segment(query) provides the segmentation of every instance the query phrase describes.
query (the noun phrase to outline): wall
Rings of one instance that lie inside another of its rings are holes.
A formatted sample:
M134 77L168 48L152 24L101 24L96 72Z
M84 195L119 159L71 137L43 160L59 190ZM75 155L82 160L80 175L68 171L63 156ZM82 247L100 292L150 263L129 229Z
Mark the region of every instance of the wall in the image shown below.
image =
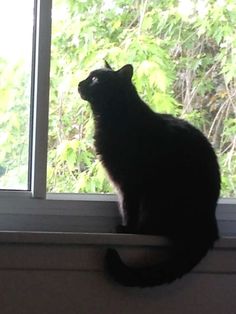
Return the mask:
M107 244L77 243L59 243L49 240L44 243L40 241L1 241L0 250L0 314L45 314L49 313L62 314L95 314L99 313L124 314L154 313L171 314L179 313L184 314L203 314L207 313L222 314L236 314L236 263L235 240L220 241L214 250L210 252L197 268L190 274L172 284L154 288L125 288L113 283L103 272L103 259ZM157 252L155 246L119 245L119 249L125 259L136 259L138 255L147 258L149 253L153 254Z

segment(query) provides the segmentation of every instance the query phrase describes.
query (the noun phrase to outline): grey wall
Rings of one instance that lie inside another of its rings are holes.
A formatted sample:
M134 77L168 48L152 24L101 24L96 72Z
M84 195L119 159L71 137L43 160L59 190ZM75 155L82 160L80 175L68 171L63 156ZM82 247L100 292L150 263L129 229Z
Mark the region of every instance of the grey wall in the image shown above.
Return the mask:
M214 251L210 252L203 262L190 274L170 285L153 288L140 289L136 288L124 288L112 282L103 272L103 259L105 250L104 246L79 245L27 244L0 244L0 314L45 314L49 313L62 314L84 314L109 313L113 314L128 313L135 314L148 313L173 314L177 313L184 314L210 314L236 314L236 253L232 244L219 246ZM138 255L150 254L145 249L129 248L124 247L119 249L126 259L136 259Z

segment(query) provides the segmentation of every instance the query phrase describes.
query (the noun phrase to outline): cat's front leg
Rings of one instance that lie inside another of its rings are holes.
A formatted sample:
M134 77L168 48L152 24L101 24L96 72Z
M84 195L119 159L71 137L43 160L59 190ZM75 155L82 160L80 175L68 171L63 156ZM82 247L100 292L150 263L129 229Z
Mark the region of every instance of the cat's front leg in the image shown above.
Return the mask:
M119 233L130 233L127 227L128 226L122 225L118 225L116 228L116 232Z
M120 209L122 217L122 225L117 226L117 232L120 233L138 233L139 211L139 202L137 196L129 193L124 193L122 200L120 204Z

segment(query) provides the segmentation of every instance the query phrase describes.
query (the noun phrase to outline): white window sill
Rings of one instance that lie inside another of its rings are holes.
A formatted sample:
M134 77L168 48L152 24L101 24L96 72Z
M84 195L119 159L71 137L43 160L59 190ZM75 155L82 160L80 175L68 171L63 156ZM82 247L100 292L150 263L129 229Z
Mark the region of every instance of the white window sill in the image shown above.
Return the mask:
M27 270L34 271L77 271L104 272L104 259L105 253L108 247L116 247L124 260L129 262L133 262L140 259L146 261L163 256L168 243L166 239L161 237L138 235L117 234L77 233L47 232L10 232L5 231L0 233L0 270L15 271L23 271ZM200 274L229 274L236 273L236 266L235 262L236 254L236 238L223 238L216 242L215 247L207 253L207 256L194 268L193 273Z
M116 246L149 247L165 247L169 246L169 242L167 238L161 236L132 234L107 233L65 232L44 232L38 231L34 232L28 231L0 231L0 244L38 244L67 245L72 245L107 246ZM214 249L236 249L236 237L223 237L215 242Z
M128 246L151 247L162 247L168 245L168 241L166 238L159 236L139 235L135 234L127 234L105 233L86 233L64 232L35 232L13 231L0 231L0 244L6 243L7 244L36 244L69 245L85 245L104 246L108 245L121 246Z

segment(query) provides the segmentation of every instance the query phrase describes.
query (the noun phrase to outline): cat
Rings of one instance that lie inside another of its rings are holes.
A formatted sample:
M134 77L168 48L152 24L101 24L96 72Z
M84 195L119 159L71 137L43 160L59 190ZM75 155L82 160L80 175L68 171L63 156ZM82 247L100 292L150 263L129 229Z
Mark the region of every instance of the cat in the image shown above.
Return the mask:
M79 83L78 88L81 98L89 102L93 113L95 128L95 148L110 178L116 187L120 197L120 205L123 223L119 229L126 233L148 234L166 236L171 242L171 255L168 259L153 266L141 267L126 266L115 249L108 249L106 256L106 267L111 276L122 285L143 287L158 285L171 282L192 270L207 253L218 238L218 230L215 213L221 183L219 166L216 155L211 145L203 134L188 122L168 114L155 113L140 97L132 81L133 71L133 65L127 64L115 72L105 60L105 67L91 72L87 78Z

